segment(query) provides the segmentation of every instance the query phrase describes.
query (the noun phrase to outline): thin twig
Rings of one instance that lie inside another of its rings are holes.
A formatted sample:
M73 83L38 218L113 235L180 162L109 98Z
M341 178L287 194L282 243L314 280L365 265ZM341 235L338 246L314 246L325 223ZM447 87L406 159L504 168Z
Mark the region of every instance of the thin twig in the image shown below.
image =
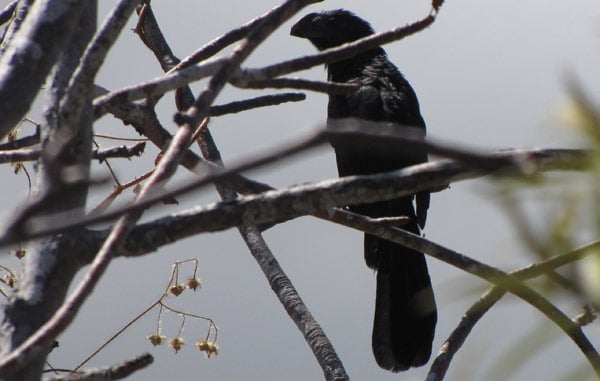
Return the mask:
M135 142L144 142L149 140L146 138L128 138L116 136L102 134L94 133L94 138L98 138L110 140L124 141Z
M32 146L40 143L40 134L39 125L36 125L36 131L34 134L0 144L0 151L8 150L12 150L19 149Z
M71 371L71 373L77 372L94 357L111 343L124 332L132 326L143 317L147 314L158 305L161 303L161 298L153 303L148 307L144 310L136 315L133 319L129 320L125 325L109 338L90 354Z
M265 19L269 16L270 12L267 13L258 17L235 29L229 31L223 35L209 42L188 57L185 58L171 70L180 70L182 69L203 61L212 56L233 43L242 39L254 28L259 24L265 21Z
M112 192L108 195L95 207L88 213L88 216L94 216L106 211L116 198L125 190L139 184L151 176L154 170L153 168L140 176L137 176L133 179L123 184L117 183L115 187Z
M307 97L302 93L285 93L281 94L277 94L261 96L245 100L231 102L227 104L211 106L209 113L210 116L218 116L245 111L261 107L273 106L288 102L295 102L304 100Z
M326 82L309 80L297 78L275 78L269 79L251 81L250 82L233 80L232 84L241 88L259 89L268 88L288 88L308 90L330 94L351 93L357 90L358 86L354 84L331 82Z
M121 146L102 149L97 149L93 151L93 158L98 160L102 162L108 158L130 158L136 156L140 156L144 151L146 144L145 142L139 142L135 144L130 146L123 145Z
M413 23L384 32L378 33L353 42L344 44L338 47L329 49L313 55L301 57L266 66L261 68L243 70L235 77L235 81L246 82L259 81L277 77L286 74L311 68L312 67L334 62L351 57L361 52L395 41L397 41L416 33L430 26L435 20L435 15L431 14L424 18Z
M92 158L101 161L103 161L109 158L130 158L134 156L140 156L143 152L145 148L145 142L141 142L130 146L125 145L103 149L95 149L92 154ZM0 151L0 164L17 162L32 161L37 160L41 154L41 148L32 148L30 149L23 149Z

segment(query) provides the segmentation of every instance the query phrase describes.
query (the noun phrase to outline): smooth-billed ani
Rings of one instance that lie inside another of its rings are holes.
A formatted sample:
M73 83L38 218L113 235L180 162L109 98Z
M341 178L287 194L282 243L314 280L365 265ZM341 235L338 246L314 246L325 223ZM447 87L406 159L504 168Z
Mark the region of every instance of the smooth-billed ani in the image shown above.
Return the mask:
M364 253L367 265L377 271L377 289L372 344L373 353L380 367L393 371L399 371L425 364L430 356L437 315L434 297L426 262L423 254L375 236L365 234ZM352 94L330 94L328 108L328 124L343 123L343 118L353 118L375 122L382 122L388 128L409 132L417 128L424 137L425 125L414 90L399 71L388 59L384 50L378 47L327 65L329 81L360 85ZM427 154L424 149L390 149L366 139L333 139L339 175L344 176L369 174L389 171L427 161ZM375 33L370 24L346 10L334 10L306 15L291 28L291 35L308 39L318 50L323 50L362 38ZM348 206L351 211L372 217L408 216L410 220L402 228L416 234L424 227L429 201L429 193L423 192L413 196L369 204ZM416 212L412 201L416 201Z

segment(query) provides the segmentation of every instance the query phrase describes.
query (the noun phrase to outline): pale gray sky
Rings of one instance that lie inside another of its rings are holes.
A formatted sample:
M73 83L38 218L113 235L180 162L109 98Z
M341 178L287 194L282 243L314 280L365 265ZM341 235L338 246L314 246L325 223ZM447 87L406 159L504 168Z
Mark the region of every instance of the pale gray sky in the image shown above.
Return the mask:
M406 75L419 97L429 136L469 146L488 148L553 147L575 146L578 140L572 131L561 129L556 111L567 97L565 79L573 74L596 99L600 99L600 75L597 68L600 61L600 12L595 0L551 2L539 0L458 0L445 3L436 22L427 31L385 47L391 59ZM167 347L152 348L144 338L153 331L157 314L150 314L99 355L91 364L101 367L149 350L155 357L155 365L135 375L131 380L166 379L256 380L260 379L313 380L323 376L300 334L288 318L235 230L195 237L140 259L115 261L71 328L60 339L60 346L49 359L55 367L71 367L159 296L174 260L199 257L203 290L177 304L189 311L214 318L219 327L219 355L207 361L192 345L196 338L192 325L183 332L188 345L177 356ZM349 374L354 380L423 379L428 366L397 375L379 369L372 358L370 341L374 298L375 276L363 265L362 234L306 216L275 227L264 234L273 251L336 348ZM425 234L429 239L508 270L531 261L505 216L495 205L485 181L468 181L433 196ZM326 95L308 93L307 101L215 119L210 126L226 163L270 148L324 122L326 115ZM274 0L208 2L183 0L152 2L154 10L174 51L182 58L215 37L281 3ZM447 379L454 380L493 378L485 373L521 337L546 320L536 310L509 297L481 321L457 357ZM434 345L435 353L468 307L480 293L457 297L483 282L434 260L428 261L440 312ZM161 75L160 67L132 32L124 33L97 80L100 85L113 90ZM356 12L380 31L416 20L429 12L429 1L332 1L318 3L302 12L344 7ZM335 162L330 148L325 148L252 174L258 178L278 186L336 177ZM532 357L530 364L511 378L516 380L557 379L575 366L585 365L583 356L571 341L561 336L545 352L524 354ZM315 52L309 42L289 36L290 21L249 58L247 66L257 66ZM1 174L8 189L1 200L4 211L10 210L20 197L25 181L4 168ZM151 155L123 166L120 175L125 180L150 168ZM99 122L97 131L132 135L128 128L108 117ZM158 108L164 125L172 130L173 98L167 95ZM181 198L182 207L218 199L212 192ZM216 103L248 97L255 93L227 89ZM324 80L323 67L295 75ZM177 328L176 318L164 316L167 337ZM102 1L100 13L105 15L114 1ZM597 324L590 329L599 344ZM106 190L95 195L98 201ZM188 176L182 169L179 178Z

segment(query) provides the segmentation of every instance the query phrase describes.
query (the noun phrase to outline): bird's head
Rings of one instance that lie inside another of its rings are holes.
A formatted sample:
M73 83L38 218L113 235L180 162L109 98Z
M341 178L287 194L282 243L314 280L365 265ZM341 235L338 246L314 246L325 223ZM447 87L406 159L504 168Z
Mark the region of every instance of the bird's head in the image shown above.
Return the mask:
M341 9L308 14L302 18L292 26L290 34L299 37L308 39L319 50L324 50L333 47L365 37L374 33L374 31L370 24L349 11Z

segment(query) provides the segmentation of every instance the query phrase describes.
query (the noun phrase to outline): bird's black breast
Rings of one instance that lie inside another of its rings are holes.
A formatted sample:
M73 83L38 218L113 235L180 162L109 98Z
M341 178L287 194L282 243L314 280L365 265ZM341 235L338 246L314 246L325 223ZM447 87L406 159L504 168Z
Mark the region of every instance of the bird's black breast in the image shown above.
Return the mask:
M372 54L367 54L351 60L331 64L328 69L329 79L335 82L341 82L359 85L357 90L349 94L330 94L328 106L328 120L334 120L349 118L374 122L382 122L385 127L410 134L416 129L425 129L425 124L421 115L417 98L413 89L394 65L388 61L382 50ZM392 144L382 144L380 139L358 138L337 138L332 144L336 152L339 176L367 174L388 171L427 161L425 150L400 148ZM367 122L364 128L368 128Z

